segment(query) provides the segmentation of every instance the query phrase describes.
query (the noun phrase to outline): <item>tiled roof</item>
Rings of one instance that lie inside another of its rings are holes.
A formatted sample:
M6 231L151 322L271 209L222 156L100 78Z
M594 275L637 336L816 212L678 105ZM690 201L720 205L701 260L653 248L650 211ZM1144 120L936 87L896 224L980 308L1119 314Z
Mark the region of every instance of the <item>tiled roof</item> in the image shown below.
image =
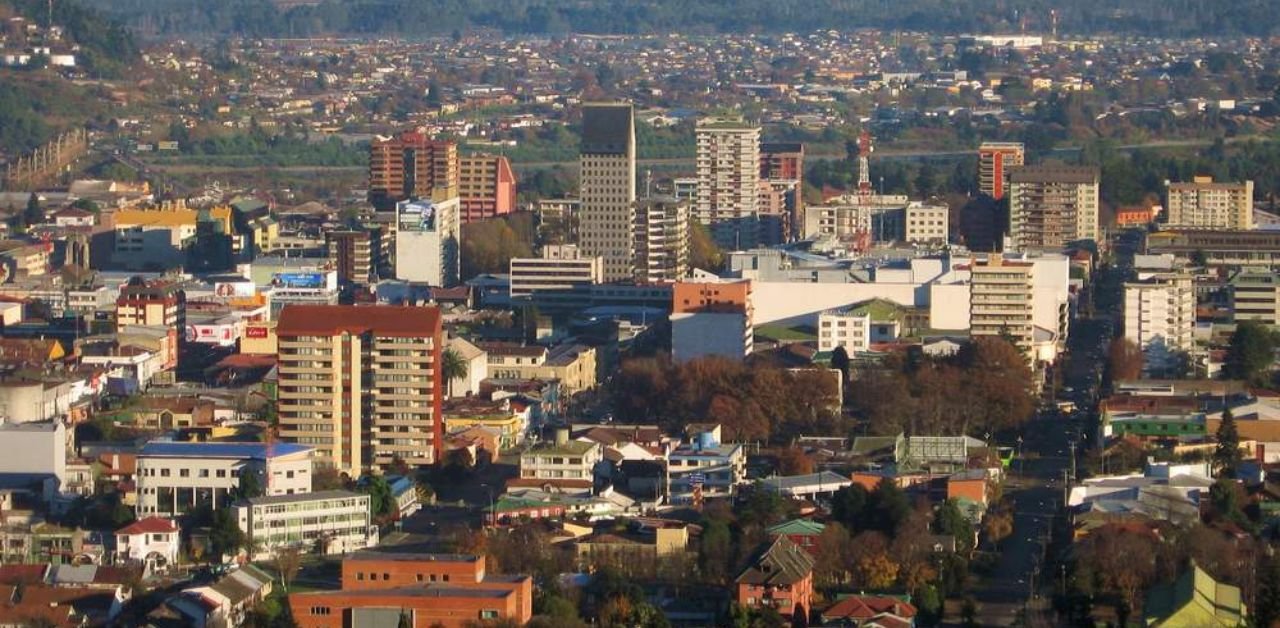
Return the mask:
M116 534L121 535L129 535L159 533L170 533L177 532L178 528L172 521L162 518L154 516L139 520L117 531Z
M770 535L820 535L826 527L822 524L808 519L795 519L790 521L784 522L773 526L767 529Z
M379 335L398 337L430 337L438 335L441 329L441 317L437 307L400 306L290 305L286 305L282 310L277 328L277 335L282 337L307 335L318 336L329 336L344 332L355 334L370 332Z
M813 557L785 536L780 536L756 556L749 566L736 578L735 582L758 585L789 585L802 581L811 574L814 563Z

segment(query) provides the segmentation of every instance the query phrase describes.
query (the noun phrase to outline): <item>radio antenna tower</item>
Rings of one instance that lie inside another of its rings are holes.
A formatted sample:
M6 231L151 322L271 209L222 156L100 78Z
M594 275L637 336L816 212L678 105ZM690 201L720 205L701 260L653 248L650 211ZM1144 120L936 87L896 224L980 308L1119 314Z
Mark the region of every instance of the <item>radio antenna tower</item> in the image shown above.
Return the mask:
M870 133L864 129L859 136L858 145L859 150L858 163L859 170L858 175L858 196L860 201L864 203L870 200L872 193L872 189L869 166L869 155L874 150Z

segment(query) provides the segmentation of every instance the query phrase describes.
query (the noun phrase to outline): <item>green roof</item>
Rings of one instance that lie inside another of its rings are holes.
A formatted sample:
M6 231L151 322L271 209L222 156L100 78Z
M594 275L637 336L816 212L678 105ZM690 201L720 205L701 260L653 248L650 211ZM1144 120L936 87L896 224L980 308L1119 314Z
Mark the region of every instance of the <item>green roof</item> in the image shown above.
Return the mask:
M811 535L815 536L820 534L825 530L825 525L808 519L795 519L774 525L767 530L770 534L781 535Z
M575 455L584 455L596 447L596 443L581 441L570 441L560 445L550 442L539 443L524 453L543 455L548 454Z
M503 496L498 499L492 506L492 512L503 512L521 510L531 508L558 507L563 505L557 502L551 502L533 499Z
M1193 561L1190 568L1171 584L1159 584L1149 590L1144 605L1145 625L1200 627L1244 625L1246 610L1239 588L1217 582Z
M872 321L895 321L900 322L904 317L904 308L898 304L882 298L875 298L853 304L847 311L855 315L868 315Z

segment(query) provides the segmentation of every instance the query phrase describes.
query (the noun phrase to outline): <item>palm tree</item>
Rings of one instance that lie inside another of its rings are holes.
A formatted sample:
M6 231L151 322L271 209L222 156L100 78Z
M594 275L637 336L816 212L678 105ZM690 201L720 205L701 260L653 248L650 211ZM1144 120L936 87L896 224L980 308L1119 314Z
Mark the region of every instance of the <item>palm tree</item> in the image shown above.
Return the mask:
M441 370L441 374L446 383L446 397L452 397L452 382L456 379L464 377L468 374L468 367L467 363L459 353L452 348L446 348L442 353Z

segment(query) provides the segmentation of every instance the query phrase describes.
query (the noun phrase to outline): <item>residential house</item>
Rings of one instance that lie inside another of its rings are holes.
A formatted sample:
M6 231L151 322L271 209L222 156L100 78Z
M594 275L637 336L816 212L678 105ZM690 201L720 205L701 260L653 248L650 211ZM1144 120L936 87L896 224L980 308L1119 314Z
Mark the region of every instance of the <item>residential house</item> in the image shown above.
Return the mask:
M135 561L143 562L146 573L165 569L177 563L179 544L179 528L172 520L156 517L146 517L116 531L116 547L115 558L117 562L124 563Z
M590 493L594 486L594 478L597 466L603 459L602 447L595 443L568 440L568 429L559 429L553 442L538 443L520 455L520 477L508 481L507 488L541 488L569 493Z
M917 614L917 608L905 599L886 595L839 595L836 602L820 613L821 626L848 626L872 628L909 628L915 625L914 619Z
M1248 613L1240 587L1219 583L1193 561L1190 567L1172 583L1157 584L1148 591L1144 605L1144 626L1154 626L1236 627L1245 625Z
M794 519L770 527L766 530L772 540L781 537L786 537L792 542L801 547L816 557L819 551L818 541L825 528L824 524L807 519Z
M815 562L813 556L785 536L779 536L763 547L753 558L745 570L735 578L734 602L749 609L774 608L784 617L808 617L813 594L813 569Z
M668 475L669 499L674 502L687 502L695 500L697 493L704 497L731 494L746 478L745 451L740 444L721 444L719 425L690 425L687 429L691 441L682 444L668 454Z

